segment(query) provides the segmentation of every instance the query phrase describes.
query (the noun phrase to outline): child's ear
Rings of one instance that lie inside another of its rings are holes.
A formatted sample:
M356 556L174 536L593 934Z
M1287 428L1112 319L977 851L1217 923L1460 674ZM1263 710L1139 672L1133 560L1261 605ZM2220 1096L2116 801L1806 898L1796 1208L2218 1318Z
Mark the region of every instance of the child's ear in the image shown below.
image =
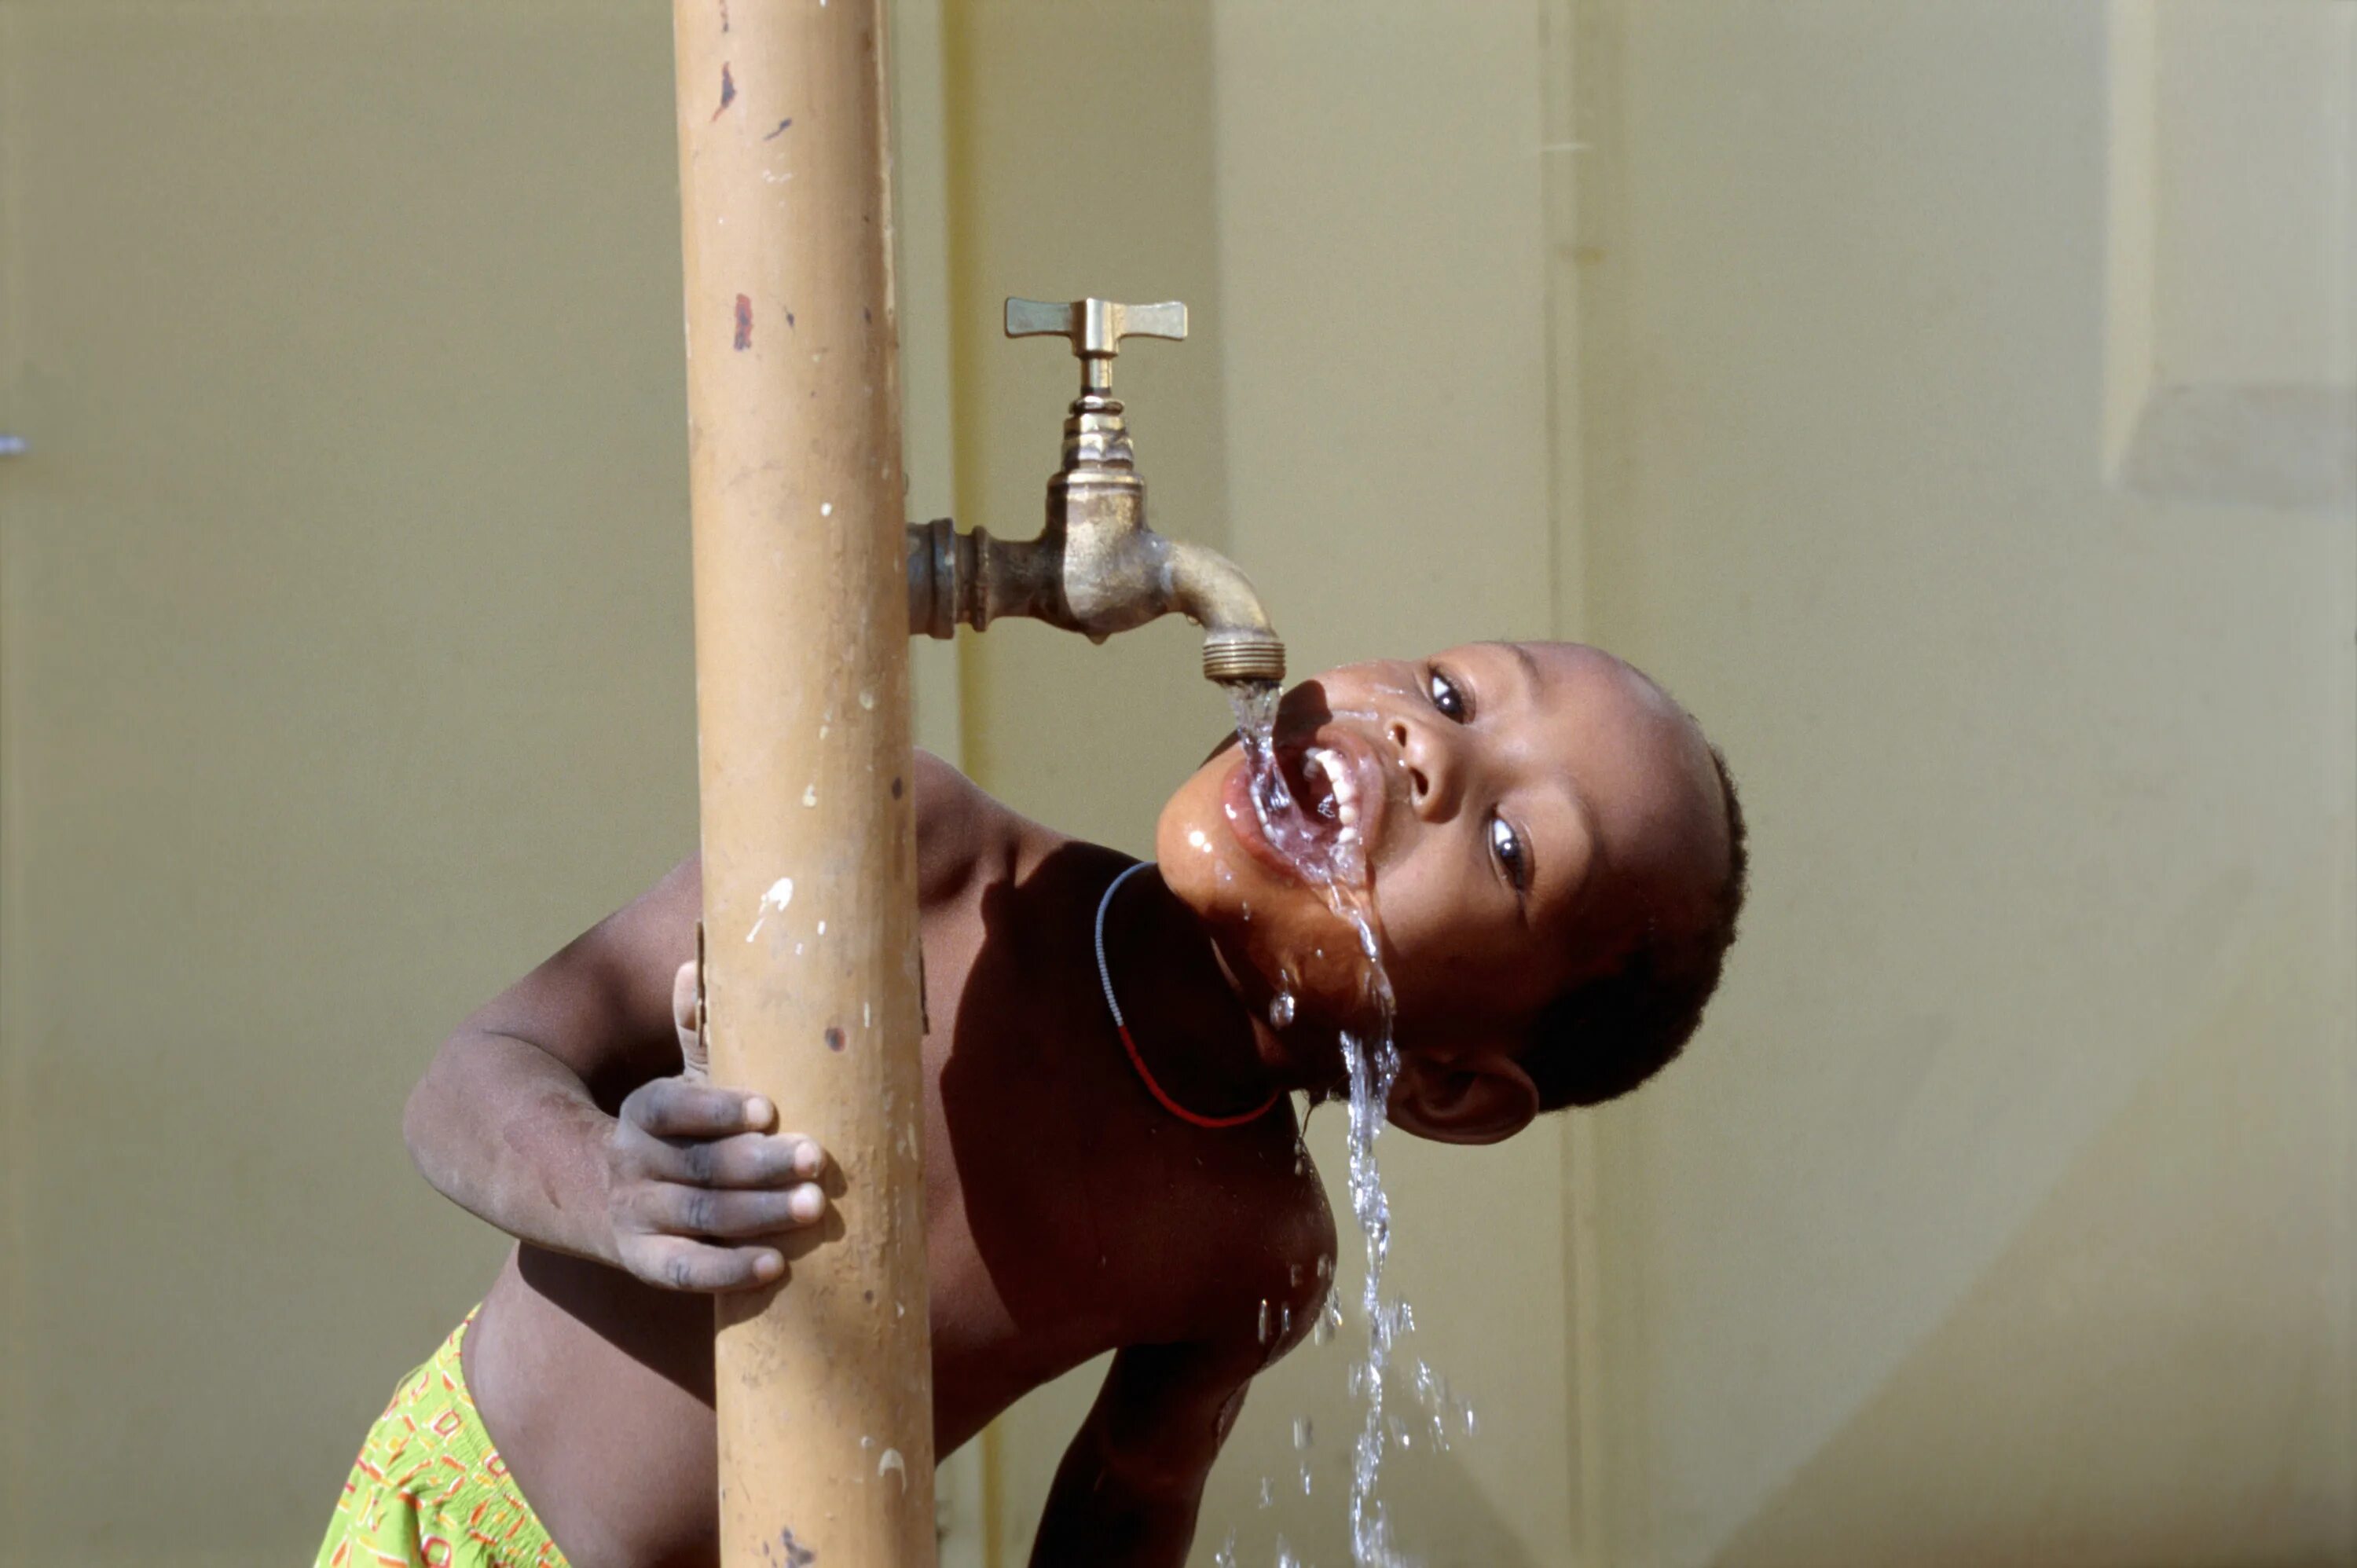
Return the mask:
M1390 1122L1415 1135L1434 1141L1461 1144L1489 1144L1504 1140L1526 1127L1539 1113L1539 1095L1534 1082L1512 1058L1502 1050L1482 1048L1448 1059L1411 1056L1404 1058L1388 1112Z

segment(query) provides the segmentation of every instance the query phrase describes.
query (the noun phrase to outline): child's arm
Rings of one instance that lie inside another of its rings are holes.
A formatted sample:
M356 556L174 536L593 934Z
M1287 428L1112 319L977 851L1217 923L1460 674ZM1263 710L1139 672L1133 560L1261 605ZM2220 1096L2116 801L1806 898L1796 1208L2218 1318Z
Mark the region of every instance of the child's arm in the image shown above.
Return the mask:
M1241 1408L1251 1379L1271 1358L1267 1347L1232 1343L1130 1347L1116 1353L1099 1395L1057 1471L1030 1557L1031 1568L1177 1568L1186 1562L1206 1477Z
M773 1247L740 1244L810 1223L823 1208L816 1185L823 1156L806 1138L770 1133L775 1112L762 1098L706 1084L694 1049L694 929L700 901L700 865L691 858L642 897L583 935L467 1020L444 1046L408 1102L404 1131L417 1168L436 1189L496 1227L529 1242L620 1267L650 1283L698 1292L742 1289L778 1277L783 1260Z
M1210 1330L1189 1343L1133 1345L1116 1353L1096 1402L1060 1465L1035 1541L1030 1568L1180 1568L1189 1554L1205 1479L1242 1407L1251 1380L1308 1336L1325 1300L1333 1253L1332 1222L1320 1197L1295 1208L1255 1269L1249 1251L1232 1257L1217 1295L1198 1315Z

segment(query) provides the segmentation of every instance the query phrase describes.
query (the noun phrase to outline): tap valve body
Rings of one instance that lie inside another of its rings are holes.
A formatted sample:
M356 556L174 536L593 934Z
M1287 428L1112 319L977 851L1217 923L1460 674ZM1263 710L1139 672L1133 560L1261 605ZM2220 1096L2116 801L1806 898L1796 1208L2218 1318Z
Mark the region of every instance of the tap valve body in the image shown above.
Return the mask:
M1249 582L1231 561L1204 547L1156 533L1146 523L1146 484L1137 471L1121 403L1112 395L1111 364L1125 336L1186 337L1188 311L1179 302L1135 306L1092 298L1062 304L1009 298L1005 307L1007 336L1062 335L1082 362L1082 385L1064 423L1061 467L1048 481L1045 526L1036 541L999 542L979 526L961 535L947 519L909 527L909 575L910 629L946 639L961 622L980 629L1002 615L1028 615L1100 639L1177 610L1205 628L1203 668L1207 678L1225 682L1282 680L1284 648Z

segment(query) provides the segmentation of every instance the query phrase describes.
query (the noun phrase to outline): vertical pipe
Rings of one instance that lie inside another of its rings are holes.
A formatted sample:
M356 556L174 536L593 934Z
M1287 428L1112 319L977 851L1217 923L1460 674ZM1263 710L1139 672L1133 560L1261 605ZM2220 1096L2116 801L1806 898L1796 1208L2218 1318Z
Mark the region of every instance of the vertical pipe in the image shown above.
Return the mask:
M715 1079L770 1096L784 1127L820 1138L837 1162L829 1221L787 1248L788 1275L777 1290L722 1301L716 1344L723 1563L736 1568L923 1568L934 1562L930 1363L920 1158L922 1100L901 477L881 0L674 0L684 253L707 1001Z

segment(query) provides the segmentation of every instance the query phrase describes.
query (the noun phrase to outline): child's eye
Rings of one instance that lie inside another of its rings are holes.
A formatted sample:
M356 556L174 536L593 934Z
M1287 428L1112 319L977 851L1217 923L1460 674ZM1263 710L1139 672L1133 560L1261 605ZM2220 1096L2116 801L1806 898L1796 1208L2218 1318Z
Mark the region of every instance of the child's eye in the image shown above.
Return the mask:
M1469 722L1470 715L1470 705L1461 690L1450 677L1437 668L1429 671L1427 681L1427 694L1437 711L1458 723Z
M1492 817L1489 832L1491 852L1517 891L1527 892L1530 885L1530 857L1520 834L1502 817Z

